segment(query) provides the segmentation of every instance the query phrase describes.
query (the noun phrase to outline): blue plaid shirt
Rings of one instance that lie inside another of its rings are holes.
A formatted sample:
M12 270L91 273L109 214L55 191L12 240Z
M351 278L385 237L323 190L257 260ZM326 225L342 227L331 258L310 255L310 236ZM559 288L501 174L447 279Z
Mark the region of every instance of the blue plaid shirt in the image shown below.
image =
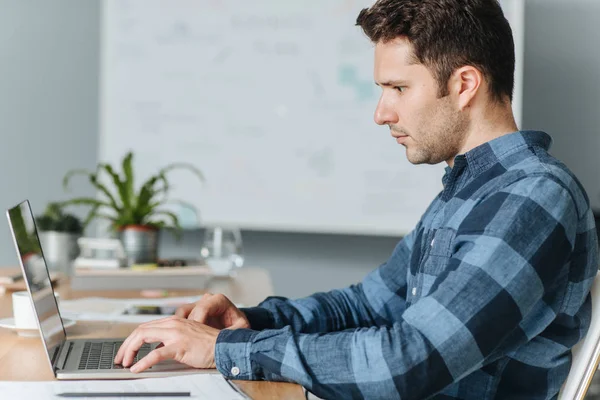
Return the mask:
M498 138L455 158L454 168L446 168L443 191L435 198L413 231L399 242L389 259L357 285L296 300L272 296L254 308L244 309L253 329L224 330L219 333L215 354L216 367L225 376L233 379L294 381L323 398L434 399L555 399L570 370L572 348L586 333L590 323L591 305L589 290L598 268L598 245L593 216L585 191L567 168L547 153L552 139L543 132L521 131Z

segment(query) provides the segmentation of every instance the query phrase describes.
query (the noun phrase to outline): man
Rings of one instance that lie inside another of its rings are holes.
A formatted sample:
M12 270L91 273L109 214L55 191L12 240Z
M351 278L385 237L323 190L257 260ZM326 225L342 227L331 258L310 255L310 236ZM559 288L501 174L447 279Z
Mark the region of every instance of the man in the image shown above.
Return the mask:
M592 213L584 190L567 168L547 153L552 139L544 132L518 131L511 110L514 63L514 49L511 30L496 0L380 0L359 14L357 22L375 45L375 82L383 91L374 115L376 123L390 127L391 134L406 150L407 159L414 164L447 162L442 191L433 201L413 231L398 244L389 259L357 285L297 300L269 297L257 307L239 310L222 295L209 295L176 311L178 316L140 325L118 351L115 361L129 367L135 353L143 342L160 342L164 344L132 367L137 372L169 357L199 368L216 367L225 377L253 380L285 380L297 382L324 398L437 399L555 399L570 369L572 348L588 331L591 307L589 290L598 266L598 245Z

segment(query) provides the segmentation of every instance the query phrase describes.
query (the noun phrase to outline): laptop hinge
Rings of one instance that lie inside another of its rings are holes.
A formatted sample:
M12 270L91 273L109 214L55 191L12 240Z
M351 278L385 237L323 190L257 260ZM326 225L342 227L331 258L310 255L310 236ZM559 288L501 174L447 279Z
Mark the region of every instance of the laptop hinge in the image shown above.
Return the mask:
M73 342L68 342L64 341L57 349L53 357L53 362L52 364L55 371L59 370L63 370L67 361L69 355L73 347Z
M60 344L51 349L52 353L50 356L51 362L53 369L53 371L56 371L56 365L62 346L64 342Z

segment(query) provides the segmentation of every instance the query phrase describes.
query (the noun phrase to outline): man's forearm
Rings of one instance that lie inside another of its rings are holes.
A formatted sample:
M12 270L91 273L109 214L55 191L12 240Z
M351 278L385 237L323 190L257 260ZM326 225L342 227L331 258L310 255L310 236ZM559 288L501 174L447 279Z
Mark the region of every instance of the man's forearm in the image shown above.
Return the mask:
M294 332L314 333L321 332L330 332L353 328L386 325L390 325L397 321L406 308L406 276L416 231L414 231L400 241L387 261L368 275L361 283L344 289L321 293L297 300L292 300L281 297L270 297L256 307L243 309L253 330L278 329L289 325Z
M218 339L215 355L216 368L225 376L232 379L253 380L288 381L297 382L319 396L326 398L363 398L366 392L372 398L401 399L423 399L441 390L454 380L441 357L426 338L411 326L398 324L393 327L365 328L327 334L296 334L288 327L278 330L267 330L260 332L243 329L221 332ZM409 363L416 358L423 362ZM464 350L459 348L457 354Z
M269 297L257 307L241 309L246 315L253 330L278 329L288 326L294 331L307 333L328 332L357 327L375 325L377 318L366 303L361 283L341 290L336 290L326 293L318 293L303 299L293 300L281 297Z

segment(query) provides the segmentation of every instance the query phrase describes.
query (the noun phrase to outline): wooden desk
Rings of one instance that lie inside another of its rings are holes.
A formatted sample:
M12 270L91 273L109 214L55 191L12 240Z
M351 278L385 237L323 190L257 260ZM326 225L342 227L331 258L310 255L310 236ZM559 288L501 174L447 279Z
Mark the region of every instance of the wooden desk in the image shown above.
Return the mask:
M51 380L55 379L46 359L45 351L40 338L24 338L7 329L0 328L0 380L23 381L32 381ZM269 275L265 270L252 268L245 268L240 270L238 276L230 279L221 279L214 281L209 290L214 293L223 293L235 302L247 305L254 305L273 293ZM252 399L304 399L303 389L298 385L287 383L261 382L235 381ZM68 336L73 338L96 337L126 337L137 325L131 324L96 322L80 322L67 329ZM57 289L62 299L72 299L91 296L99 296L117 298L131 298L140 297L139 291L88 291L84 292L74 291L69 287L68 280L60 283ZM12 316L12 300L10 291L0 297L0 318ZM169 296L201 295L202 291L185 291L169 291Z

